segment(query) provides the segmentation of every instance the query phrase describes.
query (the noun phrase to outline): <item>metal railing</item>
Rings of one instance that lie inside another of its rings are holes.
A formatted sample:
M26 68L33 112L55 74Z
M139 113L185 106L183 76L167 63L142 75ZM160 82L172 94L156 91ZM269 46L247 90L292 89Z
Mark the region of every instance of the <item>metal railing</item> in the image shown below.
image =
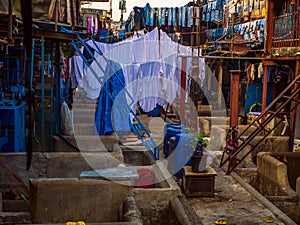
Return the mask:
M300 34L299 29L300 21L300 12L294 11L295 12L291 12L272 18L274 19L273 34L273 46L274 48L287 47L300 47Z

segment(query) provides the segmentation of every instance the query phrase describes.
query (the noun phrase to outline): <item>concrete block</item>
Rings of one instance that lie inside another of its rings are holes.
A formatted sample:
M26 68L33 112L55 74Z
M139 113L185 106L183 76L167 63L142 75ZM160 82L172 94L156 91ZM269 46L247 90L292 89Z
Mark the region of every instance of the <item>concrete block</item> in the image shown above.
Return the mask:
M49 154L48 159L47 178L73 178L79 177L80 173L83 171L116 167L121 162L115 159L115 157L109 153L103 152L99 152L97 153L55 153Z
M64 136L64 140L65 139L74 146L80 149L81 152L90 152L107 151L111 151L114 144L118 142L118 138L114 135L105 136L89 135L78 135L74 136ZM54 151L59 152L76 152L77 150L73 148L64 141L61 137L57 136L53 136L54 150Z
M205 136L209 136L210 134L210 124L209 120L208 120L204 118L199 117L199 122L200 130Z
M0 212L0 224L8 224L6 225L13 224L30 224L31 222L31 217L30 213L26 212Z
M300 198L300 178L299 176L296 180L296 192L299 198ZM299 203L300 205L300 202Z
M288 177L287 167L286 164L273 157L270 153L262 153L264 152L257 154L258 158L257 161L258 169L259 189L262 194L270 196L287 195L293 195L296 193L292 189L289 182Z
M159 163L152 168L155 172L156 179L160 179L160 176L163 176L167 181L167 186L160 188L133 188L133 195L136 201L138 208L141 210L143 218L143 224L168 224L169 206L169 200L177 196L182 196L182 193L179 187L167 169L165 165Z
M120 207L124 201L130 194L130 182L124 182L122 184L106 180L84 179L77 179L71 178L69 179L34 179L30 180L30 201L33 220L36 223L63 223L67 221L84 221L88 223L94 222L119 222L119 213Z
M74 129L75 135L91 135L91 136L95 135L95 124L93 123L74 123Z
M3 205L2 194L0 191L0 212L3 212Z
M3 200L3 211L6 212L27 212L29 209L24 200Z
M226 130L222 128L217 125L213 125L211 128L210 140L208 145L207 148L212 151L218 151L223 150L226 144Z

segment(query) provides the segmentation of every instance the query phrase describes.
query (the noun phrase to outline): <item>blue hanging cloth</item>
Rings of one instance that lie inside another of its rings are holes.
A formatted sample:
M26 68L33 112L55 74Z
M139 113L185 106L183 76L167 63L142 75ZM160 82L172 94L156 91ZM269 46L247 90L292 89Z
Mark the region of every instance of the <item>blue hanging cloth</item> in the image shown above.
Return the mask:
M95 115L95 124L96 130L98 135L104 135L109 134L113 132L119 132L126 133L130 132L129 119L129 114L127 102L125 92L121 90L125 89L125 81L123 72L119 64L115 62L109 61L105 70L106 84L101 88L98 100L98 104ZM113 99L106 93L108 92L114 96Z

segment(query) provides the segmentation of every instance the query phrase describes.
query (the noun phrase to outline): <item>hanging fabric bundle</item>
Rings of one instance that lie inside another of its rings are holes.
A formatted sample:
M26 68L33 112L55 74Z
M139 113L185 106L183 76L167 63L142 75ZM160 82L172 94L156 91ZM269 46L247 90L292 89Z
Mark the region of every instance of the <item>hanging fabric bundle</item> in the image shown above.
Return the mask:
M238 148L238 139L237 139L239 131L237 126L233 126L228 129L226 136L226 143L225 150L227 153L228 154L233 154Z

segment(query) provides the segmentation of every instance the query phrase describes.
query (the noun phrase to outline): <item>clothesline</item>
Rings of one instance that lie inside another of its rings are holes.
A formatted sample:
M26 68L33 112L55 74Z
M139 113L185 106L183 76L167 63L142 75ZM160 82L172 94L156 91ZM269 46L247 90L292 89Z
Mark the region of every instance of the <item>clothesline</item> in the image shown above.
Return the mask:
M141 37L132 37L115 44L96 43L102 54L95 53L97 63L92 63L90 67L95 71L97 76L102 77L104 74L99 67L99 65L106 69L107 59L119 63L123 71L130 95L134 96L135 100L141 102L142 109L147 112L153 110L157 104L162 105L168 103L172 103L177 96L179 96L181 72L182 70L187 72L192 65L192 58L188 59L186 68L182 68L181 57L177 57L181 54L197 56L199 51L172 41L170 37L162 31L158 32L157 28ZM71 77L73 77L72 81L72 85L76 85L76 79L80 87L86 90L88 97L94 99L98 97L101 86L91 72L89 68L83 68L82 59L79 56L70 58L75 65L70 70ZM204 59L199 58L199 77L202 81L205 76L205 64ZM150 96L154 96L154 101L149 101L144 100ZM92 48L97 49L91 42L87 42Z

